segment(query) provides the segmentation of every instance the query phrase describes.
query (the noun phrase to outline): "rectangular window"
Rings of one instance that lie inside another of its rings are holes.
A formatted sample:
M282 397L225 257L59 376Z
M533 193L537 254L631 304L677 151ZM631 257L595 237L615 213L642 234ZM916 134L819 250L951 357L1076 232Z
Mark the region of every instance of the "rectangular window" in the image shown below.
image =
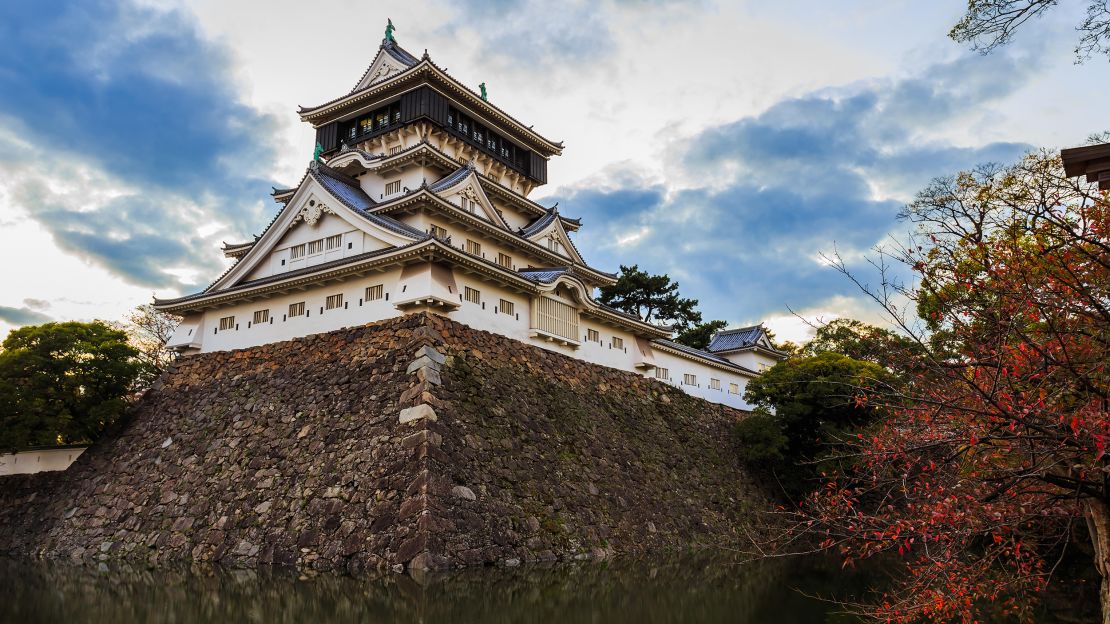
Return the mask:
M513 315L515 312L515 306L513 302L501 299L499 305L499 312L509 315Z
M341 308L343 305L343 294L335 294L327 297L326 299L325 308L329 310L334 309Z
M737 383L730 383L729 386L729 393L732 394L739 394L739 387Z
M536 313L537 329L558 336L578 342L579 338L578 312L576 308L551 298L539 296L536 300Z
M399 179L394 181L388 182L385 186L384 195L391 195L400 192L401 188L401 183Z
M497 264L503 267L512 270L512 259L509 255L502 253L498 253Z
M381 300L384 296L384 286L380 284L378 285L370 286L365 289L365 301Z
M361 133L366 134L372 132L373 128L373 119L368 117L363 119L359 123Z
M587 329L587 340L593 342L600 342L600 335L598 330L592 329Z
M397 145L399 146L394 146L390 148L389 154L394 155L398 154L402 150L402 146Z
M313 255L321 253L323 250L323 240L310 241L306 244L307 250L307 255Z
M683 374L683 383L686 385L690 385L692 386L697 384L696 375L692 374Z
M655 368L655 378L662 380L670 380L669 373L669 369L660 367Z
M253 313L253 324L257 325L258 324L267 322L269 319L269 309L264 309L262 310L258 310Z
M303 258L305 255L305 245L301 244L302 245L297 245L290 248L290 256L291 260L297 260Z
M548 247L550 251L559 252L559 244L557 240L553 237L548 238Z
M342 243L342 235L337 235L331 236L325 239L325 246L326 250L332 250L340 248Z
M619 337L614 336L612 339L612 347L616 349L623 349L624 345L623 344L623 339Z
M220 318L219 323L219 330L222 331L227 330L234 329L235 325L235 316L229 316Z
M448 233L446 229L441 227L437 225L432 224L430 227L430 232L433 237L440 239L445 239L448 237Z
M476 255L481 255L481 244L475 241L468 239L466 242L466 251L471 254Z
M290 304L288 310L288 316L290 317L303 316L305 313L305 302L300 302L298 303Z
M721 380L714 378L710 378L709 385L710 389L717 390L721 390Z
M460 205L462 209L473 214L477 212L477 203L463 196L460 200Z
M468 287L464 287L464 299L468 302L477 304L481 303L480 291L467 286Z

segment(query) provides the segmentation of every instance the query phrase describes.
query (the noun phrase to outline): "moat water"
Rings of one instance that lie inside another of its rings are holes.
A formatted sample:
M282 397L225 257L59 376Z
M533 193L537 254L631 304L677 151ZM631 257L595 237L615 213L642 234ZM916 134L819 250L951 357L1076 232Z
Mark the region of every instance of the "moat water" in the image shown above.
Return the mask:
M158 568L152 569L115 564L89 567L0 559L0 622L40 623L79 622L94 624L141 622L182 624L247 622L270 623L384 622L653 624L678 622L733 623L856 623L837 605L814 596L834 596L841 599L859 598L881 575L844 572L827 560L791 560L744 564L728 558L698 556L662 561L619 559L610 562L472 569L423 578L397 574L358 576L307 574L289 569L234 570L215 567Z

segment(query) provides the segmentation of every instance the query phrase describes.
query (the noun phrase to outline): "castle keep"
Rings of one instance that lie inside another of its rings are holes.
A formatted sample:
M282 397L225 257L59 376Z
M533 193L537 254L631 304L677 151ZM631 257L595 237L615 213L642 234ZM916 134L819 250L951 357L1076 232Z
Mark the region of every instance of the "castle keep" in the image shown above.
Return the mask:
M372 63L350 92L324 104L300 110L301 119L316 128L317 153L298 185L272 194L283 207L255 240L223 247L234 264L202 293L155 302L158 309L185 317L169 346L188 353L241 349L429 310L461 323L584 360L671 383L696 396L733 407L747 408L742 398L747 381L780 358L760 326L719 333L706 352L669 341L671 331L600 304L593 296L597 288L615 283L616 275L588 265L570 238L583 224L527 197L548 179L547 162L564 148L488 101L483 84L478 94L451 77L425 53L420 59L397 45L390 27Z

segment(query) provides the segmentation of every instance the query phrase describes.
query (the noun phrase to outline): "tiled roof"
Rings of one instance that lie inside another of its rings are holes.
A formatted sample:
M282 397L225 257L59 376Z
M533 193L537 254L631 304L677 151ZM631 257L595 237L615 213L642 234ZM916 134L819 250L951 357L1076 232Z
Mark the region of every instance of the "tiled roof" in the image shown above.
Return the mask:
M357 180L339 172L325 165L319 164L314 168L310 170L310 175L330 193L347 206L369 221L384 228L403 235L416 237L421 239L427 238L428 234L390 217L368 212L376 203L362 190Z
M658 339L651 341L687 354L707 360L752 374L756 374L756 372L709 352L698 349L666 339Z
M735 350L757 346L759 339L765 334L762 326L758 325L731 330L722 331L714 334L708 347L709 352L717 352Z
M518 271L525 278L535 282L547 284L553 282L561 276L568 273L568 268L540 268L536 269L522 269Z
M548 210L548 212L531 223L519 230L521 235L527 238L541 231L553 222L557 218L558 214L553 210Z
M386 52L389 56L403 65L407 69L416 65L419 61L413 55L402 48L394 42L387 39L383 39L380 49ZM351 93L355 92L369 73L373 66L373 62L371 62L351 91Z
M458 169L437 181L429 186L429 190L436 192L449 188L469 176L472 171L474 171L474 167L472 163L468 163Z

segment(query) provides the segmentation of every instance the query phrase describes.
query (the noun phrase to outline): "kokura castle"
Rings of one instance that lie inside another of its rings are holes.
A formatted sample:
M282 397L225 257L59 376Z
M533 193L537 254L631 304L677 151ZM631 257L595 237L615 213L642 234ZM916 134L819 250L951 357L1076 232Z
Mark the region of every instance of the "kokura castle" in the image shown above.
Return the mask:
M351 92L298 113L317 130L317 155L296 187L275 190L272 197L284 206L254 241L225 245L223 251L235 263L202 293L154 302L157 309L184 317L168 346L185 353L236 349L374 322L403 314L430 311L468 325L595 363L654 377L712 402L746 409L742 396L748 380L783 357L760 326L719 332L705 352L670 341L671 331L604 305L594 298L595 289L616 283L617 275L589 266L571 239L582 223L529 199L530 192L547 182L547 160L562 153L563 144L550 140L488 101L483 84L477 93L451 77L425 54L419 59L396 44L391 24L375 58Z

